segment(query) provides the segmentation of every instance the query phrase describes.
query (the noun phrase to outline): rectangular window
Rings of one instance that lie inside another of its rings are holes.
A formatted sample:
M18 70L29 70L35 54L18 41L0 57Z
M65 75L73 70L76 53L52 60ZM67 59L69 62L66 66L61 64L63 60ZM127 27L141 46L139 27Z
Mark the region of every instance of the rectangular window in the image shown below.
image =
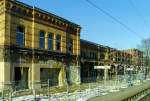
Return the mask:
M56 49L57 51L61 51L61 36L60 35L56 35Z
M48 36L48 50L53 50L53 33L49 33Z
M23 47L24 45L24 33L25 35L24 31L25 33L24 28L23 26L18 26L16 32L16 44L19 46Z
M89 55L90 53L90 58L93 58L92 55L94 53L90 52Z
M73 52L73 40L71 39L69 39L67 44L68 50L67 48L68 52L68 53L72 54Z
M45 32L44 31L40 31L40 35L39 39L40 37L39 42L39 47L42 49L46 48L45 47Z

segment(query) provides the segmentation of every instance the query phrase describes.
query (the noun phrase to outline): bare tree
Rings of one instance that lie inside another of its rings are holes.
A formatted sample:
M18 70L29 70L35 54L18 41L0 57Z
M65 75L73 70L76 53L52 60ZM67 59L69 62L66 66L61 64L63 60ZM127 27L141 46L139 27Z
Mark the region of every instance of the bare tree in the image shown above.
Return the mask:
M143 55L144 58L144 64L146 68L145 69L145 78L146 80L146 76L149 71L150 63L150 38L146 38L148 39L143 39L140 44L140 45L137 46L139 50L140 49L142 52L143 50L144 56Z

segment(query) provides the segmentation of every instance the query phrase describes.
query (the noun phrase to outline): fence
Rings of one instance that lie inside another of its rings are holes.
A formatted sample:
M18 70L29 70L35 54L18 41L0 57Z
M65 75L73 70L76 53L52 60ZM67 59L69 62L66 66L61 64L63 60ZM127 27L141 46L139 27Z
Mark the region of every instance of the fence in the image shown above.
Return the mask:
M143 73L139 73L137 74L133 74L117 75L115 79L107 80L96 79L92 77L93 78L82 78L88 82L75 85L77 84L68 85L66 84L65 86L61 87L54 81L50 79L46 80L41 80L40 84L42 88L34 90L35 89L28 89L28 87L24 86L23 85L23 84L30 83L29 81L21 81L21 84L18 84L18 82L14 82L13 81L12 86L14 89L2 90L2 92L0 94L0 100L3 101L19 101L22 99L26 101L33 101L33 100L37 101L41 99L44 99L44 101L75 101L83 99L82 100L82 101L86 100L91 97L103 95L113 92L119 91L120 89L130 87L128 86L137 85L142 83L146 80L144 80L144 75ZM148 77L147 78L148 80ZM16 84L18 85L15 85Z

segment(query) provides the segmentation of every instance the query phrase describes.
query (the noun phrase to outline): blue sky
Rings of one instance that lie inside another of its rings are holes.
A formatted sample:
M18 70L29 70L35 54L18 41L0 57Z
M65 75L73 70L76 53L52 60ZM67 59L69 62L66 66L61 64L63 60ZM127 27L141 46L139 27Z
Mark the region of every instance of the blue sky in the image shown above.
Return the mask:
M130 48L134 48L140 43L141 39L134 34L126 29L98 10L86 2L86 0L18 0L20 1L28 4L33 6L34 5L44 10L48 11L80 25L81 25L82 29L81 34L81 38L84 39L97 43L115 48L122 49ZM103 9L108 12L119 20L123 23L125 24L137 33L141 35L144 39L150 37L150 11L149 13L150 7L150 0L91 0L91 1L99 6Z

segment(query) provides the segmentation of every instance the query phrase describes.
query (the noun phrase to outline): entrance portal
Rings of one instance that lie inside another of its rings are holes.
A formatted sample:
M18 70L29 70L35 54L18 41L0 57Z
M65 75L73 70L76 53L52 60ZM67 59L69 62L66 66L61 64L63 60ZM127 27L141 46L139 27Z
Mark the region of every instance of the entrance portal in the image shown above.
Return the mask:
M23 89L28 89L28 72L29 68L19 67L15 67L15 78L14 76L15 82L15 88L16 90Z
M58 68L52 68L54 69L46 68L41 68L40 71L40 75L41 87L43 87L48 86L48 82L49 82L49 86L57 86L59 81L58 77L59 79L59 75L60 69Z
M97 75L97 71L98 70L94 69L94 63L90 62L85 62L81 64L81 82L86 83L92 82L96 82Z

